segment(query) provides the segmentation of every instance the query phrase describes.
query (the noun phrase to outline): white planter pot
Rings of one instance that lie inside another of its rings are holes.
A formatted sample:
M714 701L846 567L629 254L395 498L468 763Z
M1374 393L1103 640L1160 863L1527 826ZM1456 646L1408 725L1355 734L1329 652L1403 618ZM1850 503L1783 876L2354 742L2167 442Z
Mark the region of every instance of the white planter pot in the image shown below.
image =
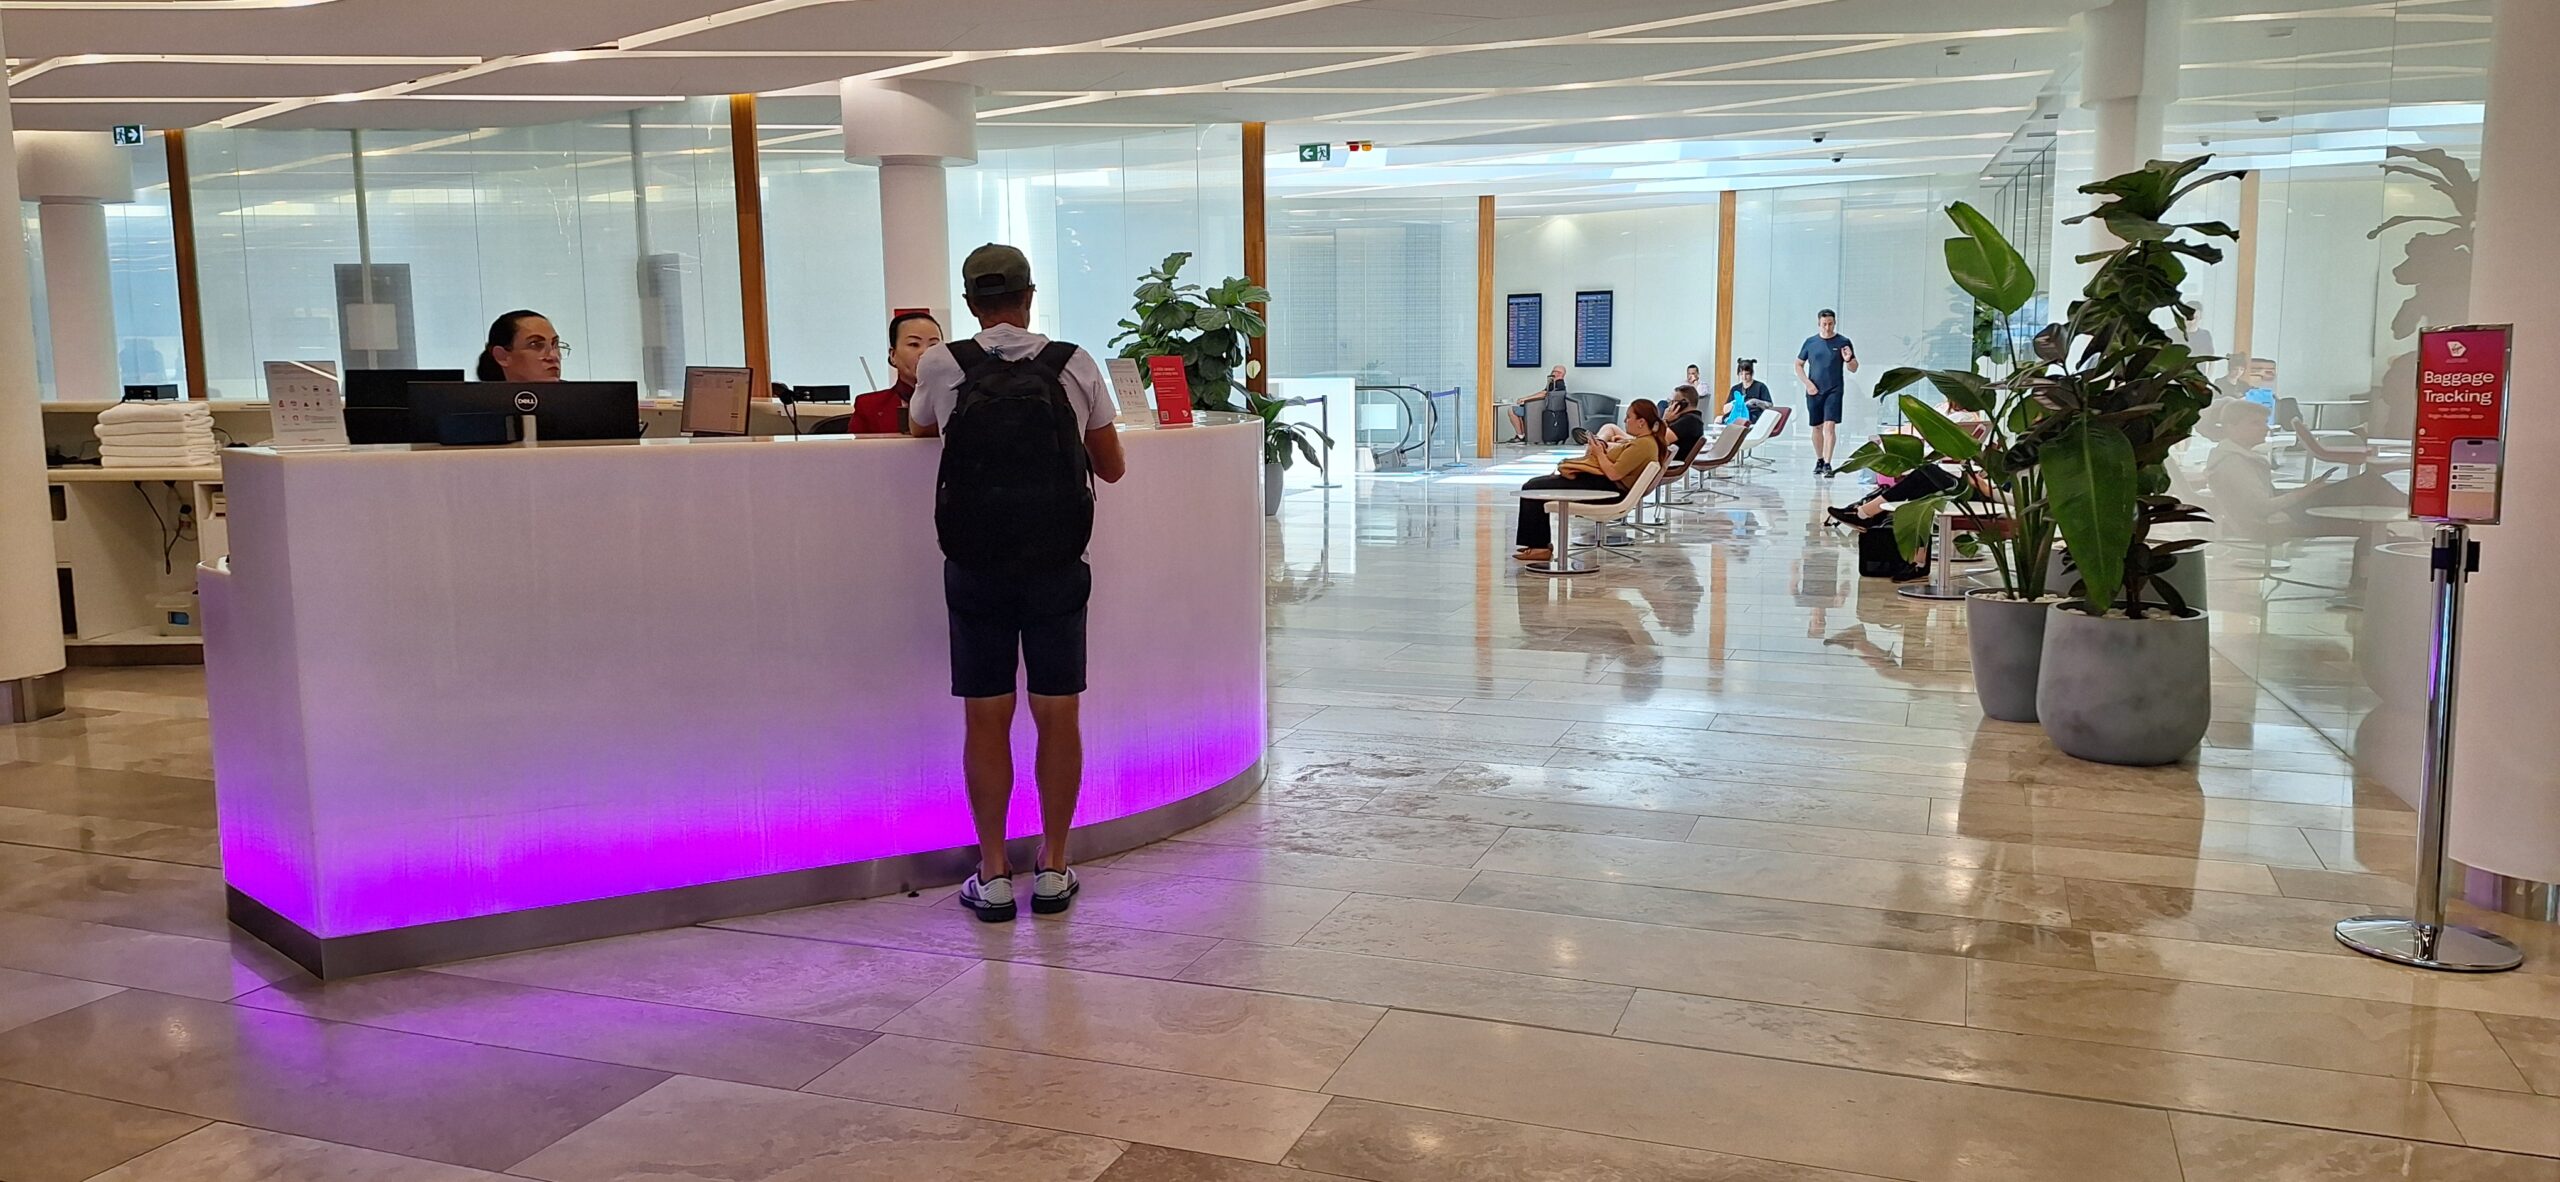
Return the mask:
M1283 469L1279 464L1266 462L1263 467L1263 503L1266 517L1276 517L1283 498Z

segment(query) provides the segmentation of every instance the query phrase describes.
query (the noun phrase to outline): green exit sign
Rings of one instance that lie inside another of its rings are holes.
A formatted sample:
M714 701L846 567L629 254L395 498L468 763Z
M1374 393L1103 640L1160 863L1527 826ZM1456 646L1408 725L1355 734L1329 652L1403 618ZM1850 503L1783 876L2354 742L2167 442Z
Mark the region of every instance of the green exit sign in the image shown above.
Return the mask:
M116 125L112 128L113 144L120 146L135 146L144 143L144 130L142 125Z
M1329 162L1331 155L1331 143L1304 143L1298 147L1299 160L1303 163L1318 163Z

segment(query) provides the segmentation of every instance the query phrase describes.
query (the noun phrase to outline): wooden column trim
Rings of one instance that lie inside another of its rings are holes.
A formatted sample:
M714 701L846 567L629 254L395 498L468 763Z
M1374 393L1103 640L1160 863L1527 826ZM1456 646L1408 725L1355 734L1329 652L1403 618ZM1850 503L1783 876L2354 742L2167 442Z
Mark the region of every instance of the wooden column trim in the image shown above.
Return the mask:
M762 217L756 98L753 94L734 94L729 97L742 322L746 363L756 390L764 390L772 380L767 302L765 247Z
M1727 382L1734 371L1734 313L1737 237L1738 191L1727 189L1720 194L1714 325L1715 371L1701 376L1708 383ZM1717 397L1721 392L1709 388L1700 390L1701 405L1718 406Z
M2240 237L2235 250L2237 267L2235 279L2234 328L2228 353L2254 355L2254 319L2258 264L2261 185L2262 172L2252 171L2243 176L2240 193L2239 228Z
M203 328L199 262L197 254L189 167L183 130L162 131L167 166L177 301L188 398L201 401L210 397Z
M1248 121L1242 125L1243 260L1246 278L1254 285L1269 287L1267 253L1265 187L1265 123ZM1253 373L1246 383L1247 390L1254 395L1268 396L1268 333L1249 341L1249 359L1253 364ZM1257 304L1253 309L1268 320L1268 304Z
M1494 405L1497 376L1497 341L1501 328L1496 315L1495 238L1496 198L1492 195L1479 195L1477 204L1477 387L1475 401L1477 436L1476 456L1490 459L1496 439Z

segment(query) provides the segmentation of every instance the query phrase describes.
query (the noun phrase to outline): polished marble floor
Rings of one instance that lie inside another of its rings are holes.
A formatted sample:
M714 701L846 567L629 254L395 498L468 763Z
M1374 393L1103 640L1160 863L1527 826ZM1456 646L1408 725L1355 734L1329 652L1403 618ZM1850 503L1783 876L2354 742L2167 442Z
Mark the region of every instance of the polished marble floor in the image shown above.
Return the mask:
M2216 727L2192 765L2131 771L2072 762L2027 727L1983 722L1969 693L1960 612L1857 579L1851 546L1817 524L1827 488L1790 452L1627 564L1561 583L1511 569L1511 486L1539 461L1292 495L1271 537L1272 780L1259 799L1180 838L1093 865L1074 913L986 928L939 896L853 902L322 986L223 925L201 678L180 670L81 671L65 717L0 732L0 1181L1002 1179L1006 1182L1453 1182L1484 1179L1992 1182L2560 1182L2560 933L2490 917L2533 953L2525 971L2492 978L2431 977L2342 953L2327 932L2338 916L2405 903L2414 818L2345 754L2373 697L2353 676L2352 621L2329 605L2269 605L2217 584Z

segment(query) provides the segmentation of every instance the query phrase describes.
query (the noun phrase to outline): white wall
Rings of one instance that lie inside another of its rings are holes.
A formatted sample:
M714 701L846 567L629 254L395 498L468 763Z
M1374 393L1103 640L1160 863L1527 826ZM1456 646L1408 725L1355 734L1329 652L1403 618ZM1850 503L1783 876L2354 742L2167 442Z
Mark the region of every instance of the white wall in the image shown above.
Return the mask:
M1710 399L1724 388L1716 382L1714 345L1717 209L1713 203L1652 209L1499 219L1496 224L1496 317L1502 317L1508 294L1543 294L1544 359L1539 369L1497 369L1497 395L1510 399L1541 386L1546 367L1563 364L1571 371L1570 385L1630 400L1640 397L1662 399L1681 379L1685 365L1698 364ZM1583 370L1573 365L1574 296L1583 289L1615 291L1614 365ZM1496 340L1497 358L1506 354L1505 342Z

